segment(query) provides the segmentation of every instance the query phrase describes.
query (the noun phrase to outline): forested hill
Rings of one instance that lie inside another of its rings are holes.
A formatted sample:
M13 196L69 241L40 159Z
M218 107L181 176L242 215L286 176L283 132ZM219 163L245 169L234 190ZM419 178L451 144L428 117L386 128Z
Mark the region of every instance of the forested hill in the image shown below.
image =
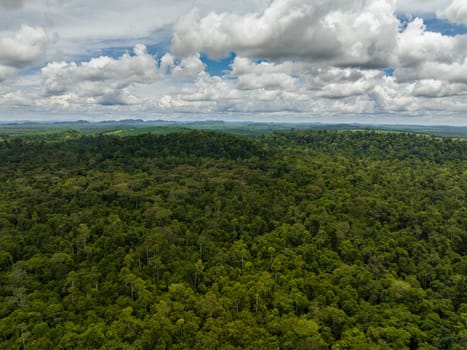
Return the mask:
M146 134L135 137L100 136L88 136L61 142L48 142L44 141L34 142L24 140L20 138L14 138L5 141L0 149L0 162L20 163L19 162L46 164L50 162L62 166L69 166L84 165L90 162L94 164L109 161L117 164L130 163L138 159L154 160L161 159L168 161L183 162L189 159L208 158L221 159L219 158L238 159L264 155L264 151L262 146L246 138L199 131L194 131L187 133L177 133L166 135L154 135Z
M368 132L298 132L248 138L198 131L165 135L81 137L64 141L8 139L0 142L0 349L424 349L464 350L467 343L467 142L422 136Z

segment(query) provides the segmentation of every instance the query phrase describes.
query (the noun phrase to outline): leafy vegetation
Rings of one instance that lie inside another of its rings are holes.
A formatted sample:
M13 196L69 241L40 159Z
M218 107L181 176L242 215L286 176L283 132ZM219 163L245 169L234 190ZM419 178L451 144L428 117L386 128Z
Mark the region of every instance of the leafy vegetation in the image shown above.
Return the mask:
M52 142L39 138L32 141L8 138L0 143L0 349L441 349L462 350L467 342L467 273L466 142L405 134L365 132L297 132L250 138L195 131L162 135L74 137Z

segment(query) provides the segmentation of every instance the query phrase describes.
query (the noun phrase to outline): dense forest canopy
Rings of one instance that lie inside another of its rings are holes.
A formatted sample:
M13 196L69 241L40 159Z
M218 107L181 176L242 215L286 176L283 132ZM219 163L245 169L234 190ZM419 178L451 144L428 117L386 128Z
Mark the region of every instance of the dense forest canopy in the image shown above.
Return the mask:
M248 138L198 131L165 135L142 135L133 137L85 136L64 141L7 139L0 142L0 349L442 349L463 350L467 342L467 143L463 141L405 134L366 132L295 132Z

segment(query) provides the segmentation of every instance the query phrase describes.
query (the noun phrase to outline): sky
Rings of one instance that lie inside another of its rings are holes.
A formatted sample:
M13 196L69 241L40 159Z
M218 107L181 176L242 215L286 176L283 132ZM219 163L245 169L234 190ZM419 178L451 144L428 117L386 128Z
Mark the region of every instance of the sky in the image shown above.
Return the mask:
M148 120L206 120L292 122L467 125L467 0L240 0L225 2L210 0L115 0L111 1L79 0L0 0L0 122L29 120L33 121L114 120L138 118Z

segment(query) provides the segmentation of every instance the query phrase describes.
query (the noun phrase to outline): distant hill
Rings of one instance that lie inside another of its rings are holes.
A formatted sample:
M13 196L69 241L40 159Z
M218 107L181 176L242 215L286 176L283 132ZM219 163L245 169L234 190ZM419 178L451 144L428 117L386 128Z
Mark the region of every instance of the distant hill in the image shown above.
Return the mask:
M55 135L67 130L76 130L83 134L112 134L122 136L132 136L145 133L164 134L192 129L213 131L230 134L250 136L267 135L277 132L286 132L292 130L340 130L344 131L355 130L367 130L383 132L404 132L431 135L440 137L459 138L467 138L467 126L427 125L405 125L345 123L341 124L317 123L284 123L262 122L230 122L217 120L209 121L198 121L188 122L155 120L145 121L141 119L127 119L116 121L109 120L100 122L92 122L81 120L70 122L30 122L0 123L0 137L16 137L20 136L29 137L49 135Z

